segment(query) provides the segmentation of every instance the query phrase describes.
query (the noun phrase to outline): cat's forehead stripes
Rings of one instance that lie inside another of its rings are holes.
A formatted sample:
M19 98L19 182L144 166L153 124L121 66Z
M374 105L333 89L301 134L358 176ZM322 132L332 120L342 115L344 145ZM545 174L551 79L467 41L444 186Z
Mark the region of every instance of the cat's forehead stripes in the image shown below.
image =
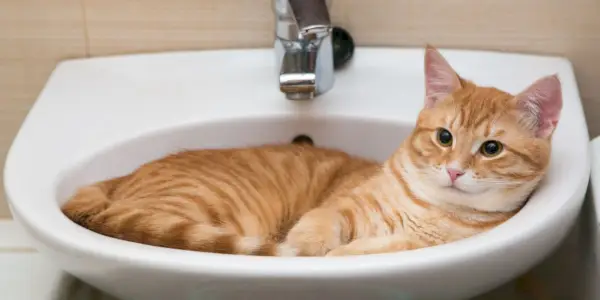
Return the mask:
M481 87L477 88L470 83L464 82L464 87L453 94L450 100L454 107L455 114L452 124L463 128L476 129L482 126L490 126L493 121L497 119L499 115L506 113L513 108L510 101L514 96L494 88ZM490 134L491 128L486 128L486 135Z
M490 133L485 135L488 137L493 138L500 138L506 135L506 131L502 129L498 129L496 126L492 125L491 128Z

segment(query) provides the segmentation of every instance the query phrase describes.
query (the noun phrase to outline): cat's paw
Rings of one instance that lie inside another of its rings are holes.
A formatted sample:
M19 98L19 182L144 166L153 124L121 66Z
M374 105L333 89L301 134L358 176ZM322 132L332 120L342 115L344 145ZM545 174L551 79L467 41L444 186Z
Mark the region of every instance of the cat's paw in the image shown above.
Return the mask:
M343 245L343 246L338 247L328 252L325 256L342 256L359 255L368 254L366 253L360 249L347 245Z
M308 240L303 240L303 237L299 236L295 236L290 239L286 240L283 244L279 245L278 251L280 256L322 256L326 254L331 248L327 246L327 242L319 237L308 236Z
M280 244L278 251L281 256L323 256L331 250L338 247L340 243L339 233L334 232L330 227L328 230L318 230L315 228L311 229L293 228L288 234L284 243Z
M372 254L389 253L410 250L423 247L417 243L409 241L404 236L383 236L381 237L365 238L353 241L350 243L336 248L328 252L325 256L337 256L360 255Z

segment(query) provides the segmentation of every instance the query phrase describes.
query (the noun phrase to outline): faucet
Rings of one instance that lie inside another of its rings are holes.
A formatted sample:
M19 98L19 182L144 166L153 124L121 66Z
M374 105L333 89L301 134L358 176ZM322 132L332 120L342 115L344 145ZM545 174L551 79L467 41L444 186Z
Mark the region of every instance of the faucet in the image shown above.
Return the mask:
M326 92L332 88L334 81L334 64L331 31L332 27L326 0L273 0L276 19L275 31L276 35L274 45L279 73L279 84L281 92L285 94L288 100L308 100Z

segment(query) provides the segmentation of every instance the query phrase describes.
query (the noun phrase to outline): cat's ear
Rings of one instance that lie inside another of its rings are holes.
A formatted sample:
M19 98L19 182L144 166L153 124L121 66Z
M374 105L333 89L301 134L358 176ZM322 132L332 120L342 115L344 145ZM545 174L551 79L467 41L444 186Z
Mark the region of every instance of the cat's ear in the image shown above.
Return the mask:
M425 108L431 108L439 101L445 98L456 90L461 87L461 83L459 77L454 70L438 50L427 44L425 51L424 69L425 71L425 90L426 94L425 101Z
M552 134L558 123L562 107L562 92L560 80L556 74L540 78L515 97L518 105L524 115L522 119L526 127L535 132L536 137L547 138Z

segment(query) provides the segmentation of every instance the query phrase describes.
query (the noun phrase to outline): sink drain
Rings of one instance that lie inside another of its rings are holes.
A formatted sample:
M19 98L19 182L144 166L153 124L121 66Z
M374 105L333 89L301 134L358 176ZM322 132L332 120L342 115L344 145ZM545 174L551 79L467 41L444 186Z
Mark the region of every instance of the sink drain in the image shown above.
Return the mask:
M314 143L311 137L307 135L301 134L302 135L298 135L292 139L292 144L303 144L314 145Z

